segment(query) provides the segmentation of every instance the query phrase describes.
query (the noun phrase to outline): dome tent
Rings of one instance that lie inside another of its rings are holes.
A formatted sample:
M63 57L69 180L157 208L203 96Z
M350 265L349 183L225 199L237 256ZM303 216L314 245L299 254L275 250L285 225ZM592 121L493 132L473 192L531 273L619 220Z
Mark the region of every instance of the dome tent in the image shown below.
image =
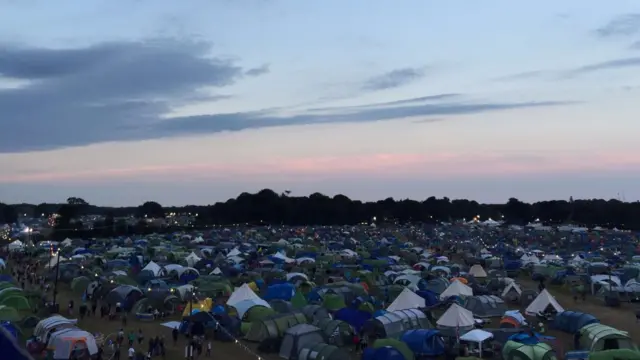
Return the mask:
M415 330L410 330L404 333L400 338L402 342L406 343L410 350L421 358L424 357L433 357L442 355L445 351L445 343L439 331L434 329L417 329Z
M553 324L553 328L565 332L572 334L579 332L581 328L585 326L590 324L599 323L600 321L592 315L587 313L570 311L565 311L556 315Z
M279 353L280 357L284 359L298 359L298 353L304 348L314 344L323 343L324 341L320 328L307 324L299 324L290 328L285 331Z
M502 349L502 355L504 360L556 360L557 358L555 353L549 345L541 342L534 345L528 345L513 341L507 341Z

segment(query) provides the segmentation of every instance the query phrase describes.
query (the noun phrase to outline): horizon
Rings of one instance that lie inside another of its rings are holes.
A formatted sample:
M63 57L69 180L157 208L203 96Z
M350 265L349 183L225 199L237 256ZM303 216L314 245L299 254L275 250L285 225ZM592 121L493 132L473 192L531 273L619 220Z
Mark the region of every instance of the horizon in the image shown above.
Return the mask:
M137 1L70 0L53 4L43 0L6 2L0 20L0 149L0 203L58 203L73 195L104 207L137 206L151 199L161 204L211 204L267 188L279 193L289 189L293 196L318 192L331 196L339 193L356 200L451 198L498 205L513 197L525 202L565 199L640 199L640 146L634 136L639 130L640 63L640 3L625 0L610 3L570 0L560 3L544 0L529 5L497 0L481 4L458 1L436 4L409 0L391 5L382 0L326 1L319 3L280 0L240 2L193 0L185 4L167 0Z

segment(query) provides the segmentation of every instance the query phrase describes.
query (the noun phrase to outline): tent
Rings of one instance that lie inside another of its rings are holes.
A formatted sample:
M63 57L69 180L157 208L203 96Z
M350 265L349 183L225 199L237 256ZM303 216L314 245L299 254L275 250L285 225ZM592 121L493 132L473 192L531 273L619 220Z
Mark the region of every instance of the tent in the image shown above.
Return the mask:
M342 346L348 346L352 345L353 329L350 324L344 321L339 320L323 319L312 325L319 327L326 341L325 342L331 345Z
M406 343L395 339L377 339L373 344L373 348L376 349L375 354L371 359L401 360L414 360L415 358L414 354L409 348ZM364 355L362 359L365 359Z
M622 349L631 349L636 351L637 347L627 332L621 331L612 327L598 323L593 323L580 328L580 343L582 347L592 352L596 351Z
M426 316L422 311L415 309L410 309L406 310L401 310L392 312L388 312L384 314L369 320L363 325L363 331L373 338L392 338L401 336L406 331L414 329L428 329L432 327Z
M565 311L556 315L552 327L558 330L572 334L579 332L581 328L585 326L590 324L599 323L600 321L592 315L587 313L570 311Z
M437 328L449 335L454 332L465 332L474 328L475 322L472 312L455 303L453 303L437 321Z
M401 294L385 309L389 312L400 310L414 309L421 308L425 307L425 299L421 297L412 291L408 288L405 288Z
M482 351L484 342L493 338L494 337L492 333L481 329L474 329L461 336L459 340L477 344L479 351L479 355L482 359Z
M487 277L487 273L486 272L482 266L478 264L476 264L471 267L468 273L474 277L477 278L485 278Z
M507 341L502 349L502 355L504 360L556 360L556 355L552 348L548 344L540 342L534 345L528 345L513 341Z
M440 295L440 299L444 300L450 297L468 296L472 296L473 292L472 288L468 286L457 280L449 285Z
M318 343L301 349L298 355L298 360L350 360L351 358L350 354L339 348L335 346L322 343Z
M278 338L284 335L285 331L291 327L298 324L306 324L307 320L304 314L297 312L296 313L282 314L276 314L260 320L251 322L249 329L246 334L245 338L249 341L260 342L269 339Z
M554 311L557 313L563 312L564 310L560 304L556 300L545 288L534 300L526 309L525 312L527 315L534 316L540 313L550 311Z
M492 317L501 317L508 309L504 301L500 298L494 295L482 295L480 296L473 296L466 298L464 307L472 312L475 317L485 318Z
M595 352L590 352L588 359L591 360L640 360L640 352L634 350L624 349L620 349L616 350L607 350Z
M322 331L318 327L307 324L298 324L286 330L284 334L279 353L280 357L284 359L298 360L298 354L302 349L319 343L323 343L324 339L322 335Z
M239 288L235 289L229 298L226 303L227 305L235 308L237 312L239 318L243 318L245 313L251 308L255 306L263 306L269 308L271 307L268 302L262 299L251 289L247 283L245 283Z
M513 281L512 281L505 287L501 295L502 298L508 301L514 302L521 298L520 297L522 293L522 291L519 285Z
M337 320L341 320L347 323L359 332L360 330L367 320L371 319L372 315L368 312L356 309L350 308L343 308L334 313L333 318Z
M413 330L410 330L404 333L400 338L401 341L405 343L412 352L417 356L421 358L426 357L434 357L442 355L445 351L445 345L443 337L441 335L440 331L433 329L417 329Z

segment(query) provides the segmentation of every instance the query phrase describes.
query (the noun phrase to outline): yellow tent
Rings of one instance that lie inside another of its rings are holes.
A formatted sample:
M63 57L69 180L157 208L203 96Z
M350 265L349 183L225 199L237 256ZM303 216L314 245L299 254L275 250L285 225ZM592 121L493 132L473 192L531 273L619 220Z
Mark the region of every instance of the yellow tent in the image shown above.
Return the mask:
M213 306L213 302L211 298L207 298L198 302L193 302L192 306L188 302L183 312L183 316L188 316L190 315L190 311L191 309L196 310L196 309L200 311L210 312Z

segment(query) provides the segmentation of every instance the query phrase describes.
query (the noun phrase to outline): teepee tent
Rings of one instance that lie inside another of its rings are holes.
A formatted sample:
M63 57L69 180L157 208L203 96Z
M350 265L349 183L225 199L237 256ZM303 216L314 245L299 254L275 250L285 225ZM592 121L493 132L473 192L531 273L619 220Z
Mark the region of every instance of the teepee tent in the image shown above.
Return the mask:
M532 316L544 312L550 308L554 310L557 313L563 312L565 310L563 308L551 294L545 288L525 310L525 313Z
M401 293L389 306L386 310L390 312L399 310L403 310L421 308L425 307L425 299L416 294L408 288L405 288Z

